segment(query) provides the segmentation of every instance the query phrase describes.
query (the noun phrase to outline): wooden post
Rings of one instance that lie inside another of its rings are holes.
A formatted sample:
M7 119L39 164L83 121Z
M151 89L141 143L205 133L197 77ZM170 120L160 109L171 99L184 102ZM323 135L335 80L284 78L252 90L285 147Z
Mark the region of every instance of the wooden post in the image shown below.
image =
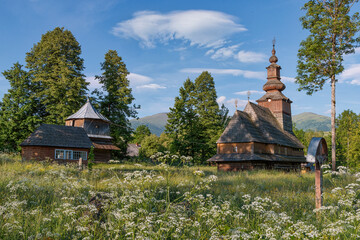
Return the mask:
M82 159L80 156L78 164L79 171L81 171L83 167L82 164Z
M321 166L325 161L326 163L328 151L326 142L324 138L312 138L309 145L308 149L307 158L307 162L314 163L315 165L315 205L316 209L318 209L322 207L323 200L322 195L323 180Z
M320 164L318 161L316 161L315 166L315 203L316 209L321 208L322 206L323 199L322 196L322 190L323 186L322 185L323 183L322 172Z

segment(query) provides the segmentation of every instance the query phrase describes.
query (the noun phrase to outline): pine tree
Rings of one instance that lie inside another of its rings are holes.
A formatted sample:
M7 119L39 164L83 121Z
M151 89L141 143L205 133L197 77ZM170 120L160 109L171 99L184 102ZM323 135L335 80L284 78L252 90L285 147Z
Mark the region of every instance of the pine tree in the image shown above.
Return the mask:
M77 111L86 100L87 83L82 72L84 70L83 59L80 57L81 53L81 47L71 32L58 27L44 34L39 42L32 47L31 51L26 56L27 67L30 71L35 93L41 105L39 113L45 123L56 124L64 124L64 120L70 115Z
M134 100L127 76L129 73L124 62L115 50L109 50L105 55L105 61L101 65L101 69L103 72L101 76L95 76L101 85L101 89L96 89L93 93L97 98L100 112L105 116L113 123L111 126L111 135L113 138L116 145L122 150L122 154L126 153L127 144L131 139L132 130L128 117L136 117L137 113L134 107L130 106Z
M4 149L15 151L19 150L19 145L37 126L41 120L37 113L37 103L33 93L33 87L31 84L30 76L28 72L22 69L22 65L16 63L11 69L3 72L4 77L10 82L10 88L4 96L2 101L0 104L0 145Z
M217 95L214 81L210 73L204 70L195 81L195 88L196 108L196 112L199 118L200 126L200 141L203 145L201 152L202 157L201 157L203 161L212 156L216 153L216 141L220 136L224 128L224 120L222 114L226 114L226 110L221 111L217 102Z
M165 131L172 140L170 148L172 152L178 153L185 156L191 156L195 159L199 159L199 153L203 144L199 143L199 118L196 112L195 100L194 96L195 92L195 87L193 82L189 79L187 79L179 90L179 96L175 98L174 108L170 108L170 112L168 115L168 122L165 127Z
M335 108L335 92L336 76L340 74L344 69L342 63L344 54L354 53L355 46L360 42L360 38L355 37L360 28L360 20L359 13L350 14L351 7L359 0L311 0L305 4L303 8L306 12L305 16L300 18L303 28L309 30L310 34L307 39L301 42L298 54L298 61L296 82L300 85L299 90L305 90L310 95L314 92L321 90L326 81L330 79L331 87L331 100L332 150L332 164L333 170L335 170L336 160L336 144L335 119L336 115Z

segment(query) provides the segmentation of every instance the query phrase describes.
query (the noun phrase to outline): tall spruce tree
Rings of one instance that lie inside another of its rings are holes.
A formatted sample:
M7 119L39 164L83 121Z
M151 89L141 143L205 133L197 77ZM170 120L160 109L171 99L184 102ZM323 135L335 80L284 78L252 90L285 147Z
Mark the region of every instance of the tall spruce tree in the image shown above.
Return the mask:
M195 80L195 84L196 112L199 118L200 123L199 136L199 142L203 144L203 146L201 149L202 160L209 158L216 153L216 142L223 130L224 120L222 114L226 113L225 108L221 111L217 102L217 95L214 81L210 73L204 70Z
M170 112L168 115L168 121L165 128L165 131L172 140L170 148L172 152L175 152L185 156L192 156L195 161L200 160L200 152L203 144L200 142L199 135L200 126L199 121L199 117L196 112L195 86L193 82L188 78L183 85L179 90L179 96L175 98L174 108L170 108Z
M4 96L2 101L0 104L0 145L4 149L15 151L19 150L19 145L37 126L41 120L37 113L37 107L38 103L34 97L33 87L31 83L30 76L28 72L22 69L22 65L16 63L11 69L3 72L4 77L10 82L10 88Z
M81 47L71 32L58 27L44 34L39 42L33 46L31 50L26 56L27 67L31 75L35 93L41 105L39 110L39 114L45 123L58 124L64 124L64 120L70 115L77 111L86 100L87 83L82 72L84 70L83 59L80 57L81 53Z
M132 130L128 117L136 117L137 113L134 104L133 108L131 105L134 100L127 76L129 73L122 59L115 50L109 50L105 55L105 61L101 65L101 69L103 72L101 76L95 76L101 85L101 89L96 89L93 93L97 98L97 100L101 113L109 119L113 123L111 126L111 136L113 137L115 144L122 150L122 154L126 152L127 144L131 139L131 134Z
M300 18L303 28L309 30L310 33L306 40L302 41L298 53L298 61L296 82L300 85L299 90L305 90L310 96L314 92L322 89L326 81L330 79L331 87L331 105L332 145L332 169L336 170L336 143L335 120L336 115L335 106L335 86L337 81L336 76L340 74L344 69L342 63L344 54L354 53L354 49L360 41L360 38L355 37L360 28L360 22L359 13L350 14L351 7L359 1L357 0L311 0L305 4L303 8L306 12L305 16Z

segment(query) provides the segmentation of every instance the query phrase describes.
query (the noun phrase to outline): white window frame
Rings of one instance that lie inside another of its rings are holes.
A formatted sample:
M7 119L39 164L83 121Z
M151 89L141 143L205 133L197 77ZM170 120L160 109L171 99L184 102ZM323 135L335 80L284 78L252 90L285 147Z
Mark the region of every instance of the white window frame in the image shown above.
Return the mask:
M83 160L87 160L87 151L76 151L65 149L55 149L55 159L72 160L78 160L80 159L76 159L72 158L74 157L74 152L78 152L81 157L82 153L85 153L85 159L81 159ZM57 158L57 153L58 151L62 151L63 155L63 158ZM69 153L70 158L66 158L67 153Z

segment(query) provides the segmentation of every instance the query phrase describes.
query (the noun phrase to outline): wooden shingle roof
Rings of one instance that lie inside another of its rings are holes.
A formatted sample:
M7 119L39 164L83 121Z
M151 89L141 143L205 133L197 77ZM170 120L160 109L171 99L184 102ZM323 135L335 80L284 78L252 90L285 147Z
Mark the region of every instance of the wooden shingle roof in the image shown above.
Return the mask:
M300 141L292 134L282 129L279 123L272 113L268 108L260 106L251 102L249 102L246 106L244 111L236 111L217 143L238 143L255 142L271 144L275 144L297 148L304 148Z
M20 144L20 146L43 146L60 147L83 148L90 148L92 145L92 143L87 135L87 134L83 128L77 127L58 125L43 124L35 130L31 135Z
M108 122L110 122L110 120L97 111L92 105L89 100L88 98L87 101L78 111L67 118L66 120L77 119L99 119Z

